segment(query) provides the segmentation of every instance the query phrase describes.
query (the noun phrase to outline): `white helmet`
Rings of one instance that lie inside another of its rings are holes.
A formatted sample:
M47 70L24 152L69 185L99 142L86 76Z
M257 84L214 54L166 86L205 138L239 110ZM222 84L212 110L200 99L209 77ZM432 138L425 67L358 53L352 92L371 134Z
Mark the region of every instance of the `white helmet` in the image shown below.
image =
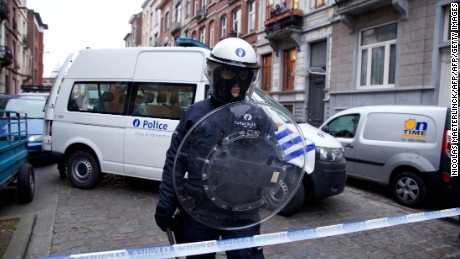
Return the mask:
M249 43L239 38L226 38L215 45L207 59L207 68L206 75L210 84L210 93L213 98L222 104L226 104L231 102L243 100L246 96L252 94L254 83L257 77L259 66L255 51Z

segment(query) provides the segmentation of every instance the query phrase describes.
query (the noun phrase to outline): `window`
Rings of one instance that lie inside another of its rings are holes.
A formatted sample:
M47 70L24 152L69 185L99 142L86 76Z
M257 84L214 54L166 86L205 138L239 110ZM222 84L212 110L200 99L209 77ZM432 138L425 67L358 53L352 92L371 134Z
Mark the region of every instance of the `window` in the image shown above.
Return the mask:
M226 36L226 32L227 20L226 16L223 16L221 19L221 38L225 38Z
M186 18L190 16L190 9L191 5L190 0L187 0L186 3L186 10L185 8L186 14Z
M164 26L164 31L168 31L169 29L169 11L166 11L165 14L164 23L165 21Z
M294 80L293 71L295 70L296 50L297 49L294 48L290 49L284 50L284 54L283 73L283 80L282 85L283 91L290 91L294 90Z
M271 90L271 77L272 59L272 55L270 54L268 55L266 55L262 56L262 80L261 89L265 91L266 92L270 92Z
M311 0L311 8L314 9L321 7L326 5L327 1L328 0Z
M395 82L396 52L397 36L397 24L393 23L375 28L365 30L360 33L359 66L359 87L370 87L375 86L386 87L393 86Z
M205 43L205 35L206 31L204 26L202 27L201 27L199 31L200 35L200 41L203 43Z
M248 10L248 30L249 32L253 32L255 29L255 1L253 1L249 3Z
M237 33L236 37L237 36L241 33L241 10L239 9L235 11L234 10L233 17L233 31Z
M187 84L154 83L137 83L128 88L128 82L77 82L74 86L68 104L68 111L98 113L120 115L127 115L148 117L174 119L180 119L183 110L192 105L196 86Z
M125 101L128 87L128 83L120 82L102 82L98 83L90 82L85 82L83 83L76 83L73 88L68 103L68 110L70 111L91 112L113 114L122 114L125 107Z
M451 31L452 33L451 27L451 23L452 19L451 15L451 7L452 6L448 5L443 8L444 21L443 24L443 40L444 42L452 40L451 39Z
M209 24L209 46L212 47L214 46L215 34L214 21L211 21Z
M181 6L180 2L177 6L176 4L175 11L175 20L173 21L177 22L180 22L181 20Z
M359 114L352 114L348 115L345 115L337 118L328 123L328 133L333 136L335 137L348 138L354 138L359 120L360 116Z
M198 8L198 0L195 0L194 5L194 16L198 15L197 14Z
M179 120L184 109L188 108L193 103L195 88L193 85L185 84L150 83L140 83L133 89L137 89L136 97L132 100L134 104L133 108L129 110L129 115L159 118L174 119Z

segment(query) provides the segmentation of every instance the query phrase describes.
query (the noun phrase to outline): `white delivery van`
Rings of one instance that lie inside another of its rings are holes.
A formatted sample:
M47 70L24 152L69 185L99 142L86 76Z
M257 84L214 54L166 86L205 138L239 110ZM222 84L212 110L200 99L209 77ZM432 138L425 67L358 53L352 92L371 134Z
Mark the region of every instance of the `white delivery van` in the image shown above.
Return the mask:
M115 174L155 180L160 180L167 150L169 146L171 136L179 121L182 111L194 103L208 97L207 80L203 73L210 50L197 47L166 47L152 48L139 48L107 49L85 49L66 61L52 89L46 108L43 146L44 150L58 154L62 157L59 168L62 177L67 176L73 186L84 189L94 188L104 173ZM306 136L315 143L317 151L315 169L311 166L298 193L282 212L286 215L292 214L302 206L306 196L319 199L343 192L346 180L346 163L342 155L342 148L339 142L329 135L306 124L300 124ZM255 100L281 105L258 89L254 95Z
M343 145L349 176L376 182L390 186L394 198L401 204L407 206L420 206L431 192L460 192L460 184L459 177L451 177L450 172L451 122L449 108L436 106L382 105L380 106L367 106L351 108L340 112L325 121L321 128L339 140Z

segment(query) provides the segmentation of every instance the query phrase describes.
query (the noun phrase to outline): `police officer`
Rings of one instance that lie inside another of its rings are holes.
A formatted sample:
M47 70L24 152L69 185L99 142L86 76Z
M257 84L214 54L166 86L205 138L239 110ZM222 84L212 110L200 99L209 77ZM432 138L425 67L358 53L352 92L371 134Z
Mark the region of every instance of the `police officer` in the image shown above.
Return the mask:
M181 213L181 221L179 226L173 223L173 217L179 204L179 210L183 209L185 202L177 201L173 177L177 177L173 171L175 159L180 145L189 130L204 116L215 109L229 103L242 101L253 92L254 82L257 76L259 67L255 52L250 44L239 38L228 38L219 42L213 49L207 59L206 75L210 84L210 90L211 98L196 103L184 111L181 119L173 135L164 166L162 180L160 187L160 196L156 211L155 218L158 226L165 232L170 227L176 233L176 237L181 236L179 242L196 242L201 241L234 238L249 236L260 234L260 223L253 224L249 227L240 229L224 230L205 225L186 213ZM228 258L265 258L261 247L250 248L225 252ZM201 174L200 165L195 165L193 161L188 161L176 166L177 170L188 171L190 182L193 174ZM186 184L188 192L199 193L192 197L207 197L199 184ZM196 147L198 153L202 152L204 156L219 141L217 137L208 143L204 140L200 141L210 146L201 151ZM273 131L274 126L269 123L258 123L264 126L266 131ZM214 258L216 254L208 254L189 258ZM220 125L222 132L228 129L222 126L225 122L221 122L213 122L212 125ZM194 205L201 202L205 203L205 199L194 201ZM178 170L177 167L187 167Z

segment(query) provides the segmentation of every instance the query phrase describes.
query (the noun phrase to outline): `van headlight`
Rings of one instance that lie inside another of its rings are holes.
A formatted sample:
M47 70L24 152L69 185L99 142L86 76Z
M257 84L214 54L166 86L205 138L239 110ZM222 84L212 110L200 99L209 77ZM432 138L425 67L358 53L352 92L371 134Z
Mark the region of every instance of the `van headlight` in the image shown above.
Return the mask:
M343 159L343 153L342 148L330 148L320 147L316 147L316 154L318 158L319 156L319 160L324 161L338 161L342 159Z
M30 137L29 135L28 141L31 142L35 142L42 141L43 137L43 135L31 135Z

